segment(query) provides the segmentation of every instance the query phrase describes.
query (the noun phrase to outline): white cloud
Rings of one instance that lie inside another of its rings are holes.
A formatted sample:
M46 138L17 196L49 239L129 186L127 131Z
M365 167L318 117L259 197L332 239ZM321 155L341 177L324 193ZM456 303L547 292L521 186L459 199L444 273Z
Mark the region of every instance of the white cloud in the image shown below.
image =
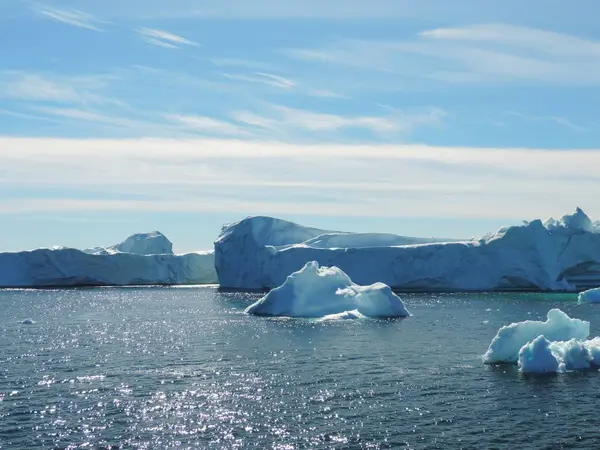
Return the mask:
M349 66L358 70L383 72L395 77L398 84L398 76L451 83L500 83L596 85L600 83L600 41L537 29L501 24L483 24L466 27L442 28L424 31L410 39L391 41L347 40L336 42L322 48L304 49L288 49L284 53L293 58L323 64Z
M472 26L452 28L440 28L423 32L421 36L434 39L450 41L462 41L481 42L522 48L548 54L572 56L580 55L592 57L600 57L600 42L586 39L561 33L505 24L482 24Z
M201 132L212 134L216 133L220 135L237 135L241 136L251 134L246 130L230 122L215 119L210 117L202 116L188 115L172 114L165 117L170 120L180 124L184 127Z
M512 111L507 111L506 113L511 116L516 117L525 121L530 122L544 122L556 125L557 124L570 130L577 133L586 132L587 128L580 125L576 124L569 120L562 117L548 116L539 116L524 114L518 112Z
M417 111L410 114L405 112L387 108L391 112L387 115L374 116L353 116L329 114L307 110L291 108L278 105L271 105L262 114L248 111L238 111L231 116L236 120L240 122L274 131L281 135L288 135L308 132L315 133L337 132L347 129L364 129L376 134L391 136L410 133L416 128L423 126L439 126L443 124L443 119L446 114L443 110L435 108L429 108L423 111Z
M268 71L270 70L274 70L274 65L263 61L259 61L246 59L234 58L212 58L208 60L213 64L218 67L240 67L248 69Z
M199 44L183 37L179 35L162 30L146 28L143 28L136 30L143 40L151 44L168 48L178 48L183 45L194 46L199 46Z
M114 76L106 75L72 76L53 75L29 72L15 71L0 71L0 98L11 98L25 101L86 104L90 103L99 104L111 104L124 105L121 101L107 97L104 92L111 82L115 80Z
M579 205L594 217L600 216L596 198L600 150L546 150L437 147L414 145L344 145L324 144L296 145L265 141L152 139L95 140L37 139L0 138L4 174L0 183L16 188L27 187L27 192L44 192L43 199L31 194L23 198L0 200L0 210L5 214L42 211L57 213L67 210L188 212L193 211L286 215L292 213L353 216L529 218L559 215ZM120 199L110 196L81 199L87 191L119 193ZM64 195L64 188L78 186L77 196ZM53 198L48 192L63 187L62 193ZM145 196L143 200L131 198L141 194Z
M296 86L298 84L296 82L290 79L279 76L272 74L260 72L256 72L251 75L224 73L223 72L222 76L229 79L249 82L254 83L260 83L284 89L290 89Z
M100 21L90 14L84 12L76 9L62 9L46 6L38 5L32 8L36 13L44 17L76 27L97 31L103 31L98 26Z

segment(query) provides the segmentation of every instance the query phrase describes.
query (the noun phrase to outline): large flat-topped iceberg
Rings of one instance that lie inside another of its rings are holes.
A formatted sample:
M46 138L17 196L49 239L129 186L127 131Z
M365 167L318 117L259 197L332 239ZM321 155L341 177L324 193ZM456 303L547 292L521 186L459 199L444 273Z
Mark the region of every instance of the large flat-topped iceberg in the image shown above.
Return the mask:
M214 254L210 252L201 252L176 255L172 250L172 244L165 236L158 232L133 235L120 244L105 248L101 247L83 250L59 247L29 251L0 253L0 287L32 287L150 285L208 284L218 282L214 266Z
M399 297L393 293L389 287L381 283L376 283L369 286L360 286L354 283L343 271L336 267L319 267L318 263L313 261L307 263L302 269L288 276L282 285L272 290L261 299L246 309L246 313L260 315L338 319L368 317L378 318L405 317L410 315Z
M578 208L574 214L567 215L558 220L550 219L544 223L537 219L519 226L503 227L499 231L479 238L462 241L414 238L385 234L335 232L306 227L284 220L268 217L251 217L224 227L215 244L215 264L221 286L227 288L250 289L271 289L282 284L289 274L300 269L309 261L317 261L320 265L340 267L357 284L367 285L380 281L398 290L420 291L535 290L579 290L600 285L600 229Z

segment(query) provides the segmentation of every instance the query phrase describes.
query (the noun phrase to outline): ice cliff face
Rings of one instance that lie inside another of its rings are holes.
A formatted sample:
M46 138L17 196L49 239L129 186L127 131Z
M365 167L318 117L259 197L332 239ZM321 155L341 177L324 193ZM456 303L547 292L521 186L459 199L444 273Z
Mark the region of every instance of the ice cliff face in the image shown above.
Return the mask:
M107 248L98 247L82 251L75 249L60 247L19 252L0 253L0 287L79 286L83 285L100 286L104 285L197 284L217 283L217 279L214 267L214 254L210 252L202 252L177 255L173 254L171 242L159 232L133 235L121 243Z
M215 265L221 287L247 289L270 289L282 284L288 275L300 269L309 261L317 261L320 265L340 267L356 284L367 285L380 281L398 290L495 290L506 289L527 290L573 290L600 285L600 232L579 207L574 214L565 216L558 220L550 219L544 223L537 219L519 226L505 227L481 238L460 242L440 242L383 234L339 233L304 227L294 223L268 217L251 217L224 227L215 244Z

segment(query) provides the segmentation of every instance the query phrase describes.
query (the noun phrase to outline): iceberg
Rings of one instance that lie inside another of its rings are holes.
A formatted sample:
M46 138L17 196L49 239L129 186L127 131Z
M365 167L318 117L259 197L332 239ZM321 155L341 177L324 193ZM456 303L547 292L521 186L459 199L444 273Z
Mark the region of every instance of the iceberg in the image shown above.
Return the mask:
M600 303L600 288L594 288L579 293L578 298L578 303Z
M558 373L575 370L581 370L600 365L600 337L588 339L590 328L589 322L571 318L565 313L558 309L553 309L548 312L546 321L526 321L510 324L499 329L483 358L484 363L492 364L497 363L517 363L520 371L524 373Z
M220 285L224 288L255 290L269 290L281 285L289 274L299 270L309 261L317 261L320 265L340 267L353 281L361 285L368 285L380 281L398 291L468 291L513 290L577 291L600 285L600 228L578 207L575 212L560 219L535 220L515 226L506 227L481 237L464 240L416 238L376 233L348 233L305 227L295 223L271 217L255 216L224 226L215 243L215 263Z
M580 340L572 339L568 341L551 342L544 336L538 336L537 338L523 346L519 352L518 362L519 370L525 373L560 373L568 371L589 369L591 367L600 365L600 338L596 338L589 340Z
M393 293L389 286L382 283L376 283L369 286L361 286L353 283L349 276L337 267L320 267L317 262L312 261L305 264L302 269L289 275L282 285L272 290L262 298L247 308L246 314L277 316L321 318L325 320L367 317L379 318L396 317L406 317L410 315L397 295Z
M546 321L527 321L510 324L499 329L483 358L484 362L489 364L498 363L516 363L519 359L519 353L524 346L541 336L550 341L567 341L572 339L581 340L587 339L590 331L590 322L572 318L559 309L553 309L548 312ZM543 344L539 344L531 352L535 352Z
M150 285L212 284L217 282L213 252L198 252L182 254L173 254L172 244L161 232L132 235L121 243L110 247L98 247L82 250L62 247L44 248L28 251L0 253L0 287L50 287L95 286Z

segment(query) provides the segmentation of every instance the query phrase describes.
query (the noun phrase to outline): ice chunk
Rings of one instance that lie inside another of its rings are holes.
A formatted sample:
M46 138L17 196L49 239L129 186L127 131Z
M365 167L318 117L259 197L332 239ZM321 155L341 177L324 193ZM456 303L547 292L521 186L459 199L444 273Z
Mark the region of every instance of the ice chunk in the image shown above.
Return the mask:
M593 288L595 289L590 289L583 292L579 293L578 298L578 303L600 303L600 288Z
M323 317L318 321L330 321L343 320L356 319L367 318L357 310L353 310L351 311L345 311L341 313L335 314L330 314Z
M518 363L520 371L530 373L551 373L587 369L600 363L600 338L595 338L591 340L579 340L573 339L566 341L551 342L543 336L539 337L523 346L520 351Z
M389 286L379 282L369 286L361 286L353 283L349 276L337 267L320 267L316 261L310 261L300 270L291 274L282 285L272 290L268 294L246 309L248 314L279 316L302 317L324 317L334 315L338 317L353 315L357 312L364 316L371 317L405 317L410 315L399 297L393 293Z
M518 354L518 361L519 369L524 372L539 373L554 373L558 371L559 367L559 361L550 349L551 343L543 336L539 336L530 342L525 344L520 350Z
M523 346L540 336L544 336L548 341L567 341L571 339L584 340L589 336L590 328L589 322L572 318L559 309L553 309L548 312L546 321L527 321L510 324L499 329L483 358L485 363L496 363L503 362L516 363L519 358L519 352Z

